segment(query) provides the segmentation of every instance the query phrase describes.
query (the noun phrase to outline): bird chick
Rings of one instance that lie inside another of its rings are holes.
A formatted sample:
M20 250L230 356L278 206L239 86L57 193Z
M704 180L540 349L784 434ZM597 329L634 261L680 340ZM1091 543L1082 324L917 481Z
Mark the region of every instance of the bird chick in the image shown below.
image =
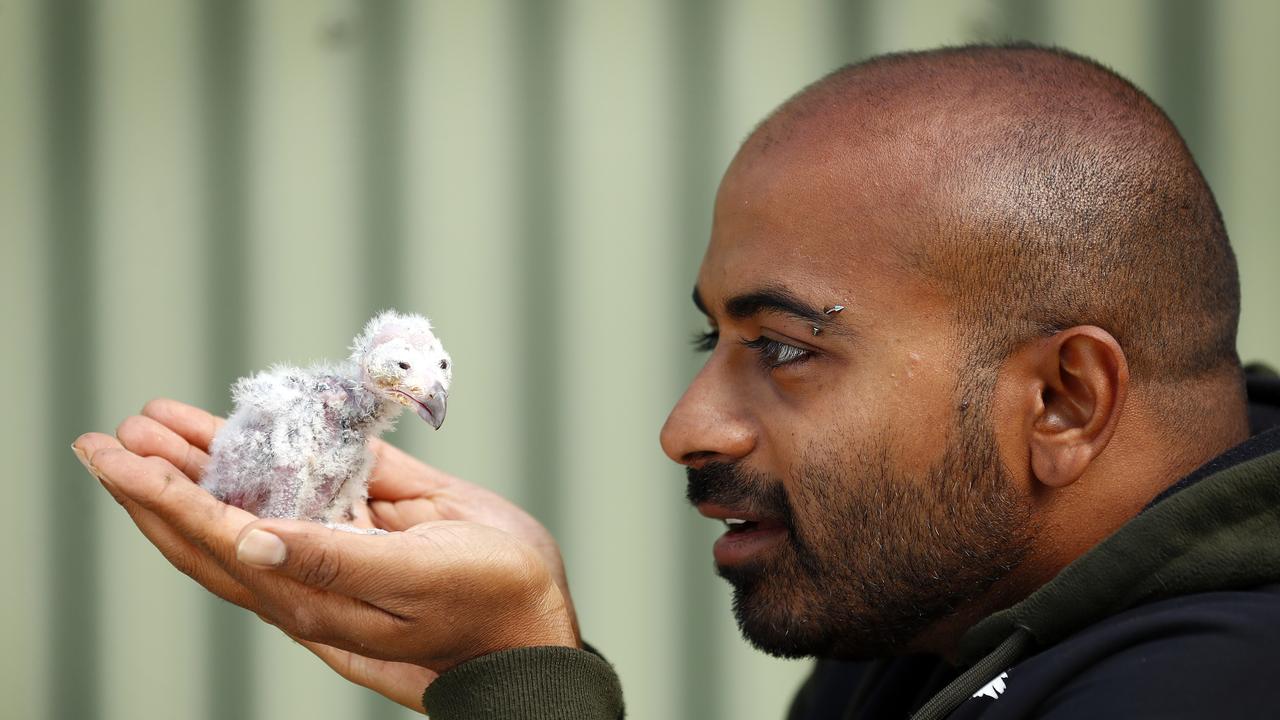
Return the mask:
M238 380L232 388L234 411L212 441L211 458L200 484L221 500L261 517L309 519L339 526L352 520L355 504L367 501L367 482L374 460L368 442L390 428L404 407L410 407L437 430L445 419L447 395L452 376L451 360L432 331L431 323L421 315L384 311L373 318L355 340L347 363L300 368L282 365Z

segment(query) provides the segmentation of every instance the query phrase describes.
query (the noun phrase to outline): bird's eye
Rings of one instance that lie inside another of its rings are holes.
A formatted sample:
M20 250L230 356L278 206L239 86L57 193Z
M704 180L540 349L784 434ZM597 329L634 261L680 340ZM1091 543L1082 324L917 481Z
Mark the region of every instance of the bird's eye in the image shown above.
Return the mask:
M399 362L398 367L403 370L409 370L411 366L408 363L404 362Z
M442 359L439 364L440 369L444 370L448 368L448 364L447 360Z

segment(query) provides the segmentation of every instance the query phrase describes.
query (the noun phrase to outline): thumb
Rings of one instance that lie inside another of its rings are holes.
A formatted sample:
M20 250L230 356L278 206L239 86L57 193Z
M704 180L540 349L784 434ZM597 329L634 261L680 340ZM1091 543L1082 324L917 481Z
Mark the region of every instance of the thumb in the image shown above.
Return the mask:
M262 520L246 525L241 531L236 542L236 557L241 562L257 568L269 569L310 587L362 599L381 584L375 581L379 576L394 571L397 564L395 548L397 541L390 535L367 535L335 530L314 522L285 520Z

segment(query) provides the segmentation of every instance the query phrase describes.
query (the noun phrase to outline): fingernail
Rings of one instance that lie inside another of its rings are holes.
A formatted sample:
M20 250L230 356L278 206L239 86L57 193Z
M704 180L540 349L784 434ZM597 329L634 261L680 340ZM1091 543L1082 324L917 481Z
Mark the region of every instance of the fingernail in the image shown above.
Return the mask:
M286 554L286 546L278 536L262 530L253 529L241 540L237 547L237 557L241 562L262 567L274 567L279 565L284 561Z
M93 473L93 471L86 453L81 449L72 444L71 448L76 457L87 470Z
M77 458L90 474L96 478L110 493L111 491L114 496L115 492L113 484L95 467L91 463L86 453L81 449L73 445L72 449Z

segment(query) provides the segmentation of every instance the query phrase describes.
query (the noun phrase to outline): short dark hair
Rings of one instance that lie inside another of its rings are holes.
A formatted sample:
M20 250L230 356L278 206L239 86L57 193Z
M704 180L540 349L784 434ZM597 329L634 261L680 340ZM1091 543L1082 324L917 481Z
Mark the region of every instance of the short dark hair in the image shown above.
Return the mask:
M1235 345L1239 311L1238 271L1218 205L1182 137L1164 112L1132 83L1095 61L1061 49L1024 44L983 44L886 55L840 68L799 93L764 122L752 139L763 149L795 132L813 115L872 110L889 102L910 116L958 121L947 161L947 189L958 201L942 208L938 236L921 243L905 261L954 296L962 322L976 327L970 351L988 364L1002 360L1021 343L1076 325L1098 325L1115 336L1124 350L1134 379L1177 380L1240 367Z

